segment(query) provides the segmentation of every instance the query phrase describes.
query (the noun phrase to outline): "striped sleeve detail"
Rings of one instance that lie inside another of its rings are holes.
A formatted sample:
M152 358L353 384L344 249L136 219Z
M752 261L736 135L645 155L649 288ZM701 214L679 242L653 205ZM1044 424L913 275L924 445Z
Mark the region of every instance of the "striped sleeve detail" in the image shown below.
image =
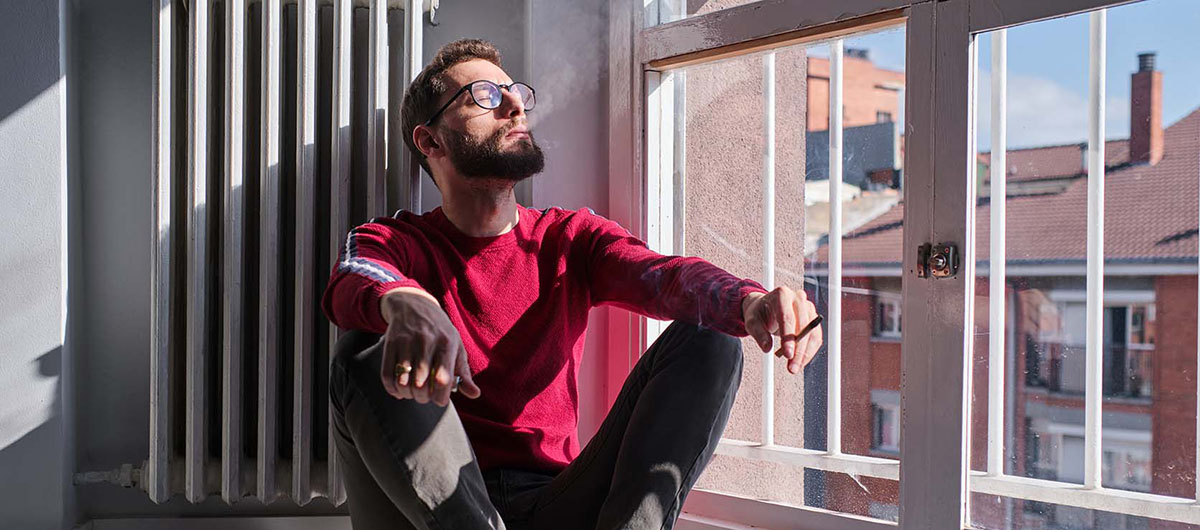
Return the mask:
M348 237L342 253L342 258L338 264L338 271L352 273L382 283L401 281L403 278L381 266L377 262L359 256L359 240L362 236L358 227L348 233Z

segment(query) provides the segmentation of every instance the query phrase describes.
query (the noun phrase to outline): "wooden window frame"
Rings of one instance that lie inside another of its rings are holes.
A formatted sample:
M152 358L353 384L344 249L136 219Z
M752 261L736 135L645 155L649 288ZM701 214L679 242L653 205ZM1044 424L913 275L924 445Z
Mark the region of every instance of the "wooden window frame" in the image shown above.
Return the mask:
M905 21L907 42L906 85L905 218L902 313L908 317L902 335L903 352L902 359L900 498L898 524L808 507L799 507L700 490L692 492L683 510L706 528L739 528L748 525L776 528L962 528L969 525L969 491L1120 511L1139 516L1154 507L1154 516L1193 517L1200 512L1194 500L1103 490L1086 491L1045 481L970 472L967 459L969 378L975 286L975 180L973 176L976 34L1021 24L1125 4L1132 0L1010 0L1000 3L989 0L765 0L653 26L645 22L654 2L614 2L610 10L609 54L609 216L646 240L652 220L646 207L650 192L648 117L661 109L649 109L647 80L669 69L796 44L834 38ZM646 320L630 313L613 311L607 332L612 354L606 363L608 398L611 402L647 340ZM958 243L963 265L956 277L934 281L915 278L917 245L945 241ZM830 464L819 455L796 450L789 455L747 445L737 454L820 467Z

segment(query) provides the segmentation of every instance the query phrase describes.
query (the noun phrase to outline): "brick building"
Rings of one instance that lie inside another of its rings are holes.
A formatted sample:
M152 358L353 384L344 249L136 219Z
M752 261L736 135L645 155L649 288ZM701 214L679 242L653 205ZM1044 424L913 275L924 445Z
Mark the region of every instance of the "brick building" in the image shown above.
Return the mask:
M887 122L899 121L905 76L905 72L882 68L873 63L866 49L846 48L843 58L843 126L848 128ZM827 130L829 121L829 80L830 72L829 59L821 57L809 57L807 65L807 130L812 131Z
M1200 108L1164 129L1161 120L1163 75L1155 69L1153 54L1142 54L1132 80L1130 138L1106 142L1103 453L1103 486L1191 498L1195 492L1197 301L1197 196L1200 183ZM1086 145L1074 144L1008 151L1006 322L1006 381L1006 471L1014 475L1083 483L1083 459L1086 268ZM843 332L843 436L846 453L898 457L900 366L900 273L903 202L843 237L844 321L871 328ZM990 201L987 178L990 155L979 156L983 179L976 214L978 276L976 295L971 450L973 468L983 470L987 435L988 279ZM1011 516L1019 527L1143 528L1143 523L1127 516L1015 501L1007 515L999 503L979 502L975 520L997 522ZM830 474L827 493L844 511L880 515L896 506L898 490L895 482ZM820 269L826 258L824 245L812 257ZM822 106L811 105L809 125ZM1175 528L1155 521L1151 528ZM805 414L823 414L817 406ZM847 89L847 104L856 101Z

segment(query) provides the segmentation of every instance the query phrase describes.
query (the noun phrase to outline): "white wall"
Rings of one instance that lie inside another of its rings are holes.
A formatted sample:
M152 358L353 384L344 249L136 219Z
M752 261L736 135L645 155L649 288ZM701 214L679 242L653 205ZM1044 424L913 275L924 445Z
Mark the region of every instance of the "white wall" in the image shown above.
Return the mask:
M577 209L586 206L607 217L608 213L608 2L599 0L526 0L531 7L528 39L530 83L538 92L537 106L530 116L535 138L546 154L546 170L533 178L533 204L537 207L559 206L566 209ZM608 318L613 309L602 308L592 311L580 377L580 393L586 401L581 404L580 428L583 444L598 428L610 404L603 396L617 394L605 388Z
M6 79L0 83L0 272L0 405L0 521L5 528L39 529L60 528L68 503L66 473L68 410L64 410L62 379L67 351L64 347L66 274L65 202L66 198L65 86L60 51L60 4L44 0L12 0L0 7L0 69Z

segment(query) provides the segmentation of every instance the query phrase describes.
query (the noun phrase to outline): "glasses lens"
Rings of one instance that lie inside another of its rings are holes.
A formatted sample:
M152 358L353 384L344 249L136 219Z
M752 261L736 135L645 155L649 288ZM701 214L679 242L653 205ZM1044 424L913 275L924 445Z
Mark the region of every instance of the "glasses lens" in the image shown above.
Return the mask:
M511 88L518 96L522 101L524 106L524 110L528 111L533 109L535 105L535 95L533 89L527 85L518 82L513 84Z
M472 96L476 103L487 109L494 109L498 107L502 99L499 87L493 83L488 81L480 81L473 84L471 90Z

